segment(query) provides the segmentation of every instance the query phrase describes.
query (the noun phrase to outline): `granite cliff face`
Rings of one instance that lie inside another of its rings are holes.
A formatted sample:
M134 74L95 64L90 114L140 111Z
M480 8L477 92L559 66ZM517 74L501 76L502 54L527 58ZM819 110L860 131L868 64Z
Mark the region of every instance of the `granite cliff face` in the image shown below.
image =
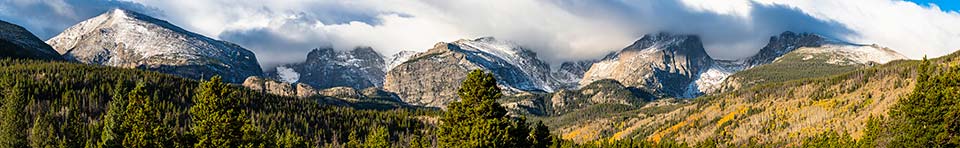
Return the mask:
M411 51L402 51L385 58L386 66L384 71L388 71L394 67L395 67L405 62L418 53L419 52Z
M318 97L330 97L346 101L373 101L388 102L394 104L403 104L395 94L373 87L365 89L359 90L349 87L335 87L324 89L316 89L309 85L302 83L289 83L253 76L246 79L241 85L255 91L282 96L305 98Z
M763 47L757 54L743 60L746 68L747 68L770 63L782 56L800 47L817 47L829 43L827 39L819 35L808 33L796 33L788 31L782 33L779 35L770 37L768 44Z
M23 27L0 20L0 58L37 59L60 60L63 58L50 46L28 31Z
M260 76L262 71L253 53L235 44L223 41L216 40L188 31L162 20L134 12L120 9L115 9L70 27L63 32L47 41L58 52L63 55L65 59L83 63L104 65L117 67L136 68L158 71L195 79L204 79L217 75L222 76L226 82L240 83L249 76Z
M274 71L266 72L268 76L274 78L290 83L304 83L322 89L336 87L349 87L357 89L362 89L370 87L378 87L382 86L385 69L385 64L383 56L369 47L359 47L352 50L346 51L339 51L329 48L321 48L315 49L308 53L307 58L304 62L293 64L281 65Z
M646 35L631 45L617 52L611 54L593 65L585 74L580 84L585 85L601 79L612 79L620 82L627 86L636 87L648 91L673 97L695 97L686 94L694 88L690 87L700 76L714 65L714 61L705 51L699 38L692 35L676 35L664 33Z
M241 85L252 90L261 92L262 93L266 93L273 94L281 96L300 97L310 97L314 96L319 95L319 91L310 86L300 83L294 84L267 79L259 77L253 76L247 78Z
M576 89L581 86L579 84L582 79L584 75L591 67L597 60L582 60L584 61L563 62L559 67L559 68L553 71L552 75L554 79L558 84L558 91L562 89Z
M535 53L514 44L487 37L471 40L461 40L450 43L437 43L434 47L425 52L414 55L404 62L391 69L386 75L384 83L384 89L396 93L406 102L415 105L421 105L435 107L442 107L451 102L458 100L455 91L470 70L481 69L493 73L504 91L509 94L521 92L550 92L558 88L558 83L552 77L549 65L537 59Z

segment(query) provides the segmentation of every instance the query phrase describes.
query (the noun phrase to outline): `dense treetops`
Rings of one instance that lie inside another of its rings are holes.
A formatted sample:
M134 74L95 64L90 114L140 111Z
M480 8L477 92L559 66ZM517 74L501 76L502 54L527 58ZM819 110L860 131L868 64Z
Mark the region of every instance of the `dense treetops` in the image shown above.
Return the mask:
M221 82L217 78L200 82L148 71L58 62L2 59L0 63L0 94L3 98L0 111L0 126L7 127L0 131L0 147L224 147L335 147L360 145L347 145L351 139L364 143L364 141L386 141L392 146L403 146L415 143L432 143L434 128L424 119L436 115L435 110L411 108L353 109L349 103L344 106L325 104L332 101L325 97L305 98L291 98L259 93Z

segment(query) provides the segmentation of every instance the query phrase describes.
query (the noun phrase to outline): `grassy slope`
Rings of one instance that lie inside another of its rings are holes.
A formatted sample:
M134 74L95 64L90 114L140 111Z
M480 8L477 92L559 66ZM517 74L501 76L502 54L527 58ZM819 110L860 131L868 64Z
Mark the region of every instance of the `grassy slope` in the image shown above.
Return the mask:
M731 75L725 85L725 90L732 90L740 88L747 88L758 85L783 82L793 80L821 77L839 74L867 67L863 65L842 65L828 64L828 61L834 58L840 58L833 55L824 53L816 54L792 52L783 56L773 63L763 65L748 69Z
M758 143L782 145L797 145L802 138L818 134L828 130L846 132L857 139L862 133L864 124L868 117L884 115L899 98L910 92L914 84L916 61L895 61L887 64L861 69L834 75L760 84L749 88L694 99L691 103L682 104L674 110L652 114L634 114L584 121L580 124L560 127L564 138L581 142L600 139L611 140L630 138L635 139L645 139L654 141L671 140L694 143L717 141L727 144L741 144ZM957 56L959 52L932 60L936 62L958 64ZM618 131L590 135L576 136L583 131Z

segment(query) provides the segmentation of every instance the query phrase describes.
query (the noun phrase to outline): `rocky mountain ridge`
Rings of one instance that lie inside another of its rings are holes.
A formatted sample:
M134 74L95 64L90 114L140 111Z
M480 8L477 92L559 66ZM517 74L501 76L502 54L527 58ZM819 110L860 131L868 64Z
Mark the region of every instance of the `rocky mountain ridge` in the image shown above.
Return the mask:
M491 37L485 37L472 40L460 40L449 43L442 42L425 52L417 54L388 71L384 85L384 89L396 93L406 102L416 105L441 107L458 99L453 88L457 88L469 70L482 69L494 73L504 91L508 93L529 92L550 92L559 88L559 83L553 79L551 70L548 64L536 58L536 53L509 42L499 41Z
M698 36L690 35L677 35L665 33L647 35L618 52L612 53L593 65L585 74L580 84L585 85L597 80L610 79L619 81L626 86L631 86L672 97L696 97L687 95L692 83L699 78L701 73L708 71L715 63L713 59L706 52Z
M62 60L61 56L50 46L41 40L33 34L22 27L11 23L0 20L0 58L16 58L39 59Z
M691 98L710 93L714 93L728 87L728 78L738 72L759 66L776 62L785 55L790 53L805 54L807 59L825 56L833 58L829 61L823 61L818 63L848 65L854 64L863 65L870 63L882 64L894 60L907 58L891 50L874 45L864 45L852 44L810 33L796 33L788 31L771 38L766 46L753 56L735 60L714 59L705 53L702 44L696 36L688 35L678 35L663 33L646 35L632 45L620 51L612 53L592 66L590 70L584 76L581 85L602 79L612 79L621 81L627 86L636 87L660 94L666 97Z
M46 42L68 60L84 63L119 67L148 69L195 79L205 79L219 74L228 82L239 83L249 76L259 76L262 72L254 53L235 44L210 38L188 31L162 20L135 12L121 9L113 9L101 15L91 18L69 28Z
M272 78L282 80L289 83L305 83L317 88L348 87L358 89L362 89L370 87L382 87L386 64L382 55L369 47L358 47L351 50L341 51L330 48L319 48L312 50L308 53L305 61L300 63L288 64L278 66L277 70L273 71L268 71L266 75Z
M316 89L309 85L302 83L290 83L253 76L246 79L241 85L255 91L282 96L305 98L318 97L330 97L346 101L368 101L373 100L393 103L394 104L404 105L397 96L393 94L374 87L359 90L349 87L334 87L323 89Z

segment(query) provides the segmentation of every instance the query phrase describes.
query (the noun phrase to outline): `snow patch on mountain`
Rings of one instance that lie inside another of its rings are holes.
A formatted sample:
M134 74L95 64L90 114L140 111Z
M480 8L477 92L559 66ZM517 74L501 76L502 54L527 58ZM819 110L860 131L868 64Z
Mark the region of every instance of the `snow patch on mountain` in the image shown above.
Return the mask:
M279 66L275 69L277 70L277 74L279 78L282 82L291 83L295 83L299 80L300 76L301 75L294 70L294 69L282 66Z
M585 61L580 61L566 62L562 63L557 69L552 72L553 79L558 83L557 89L575 89L579 87L579 82L582 80L583 76L591 67L597 61L591 60L583 60Z
M695 81L689 85L687 91L680 97L687 98L694 98L701 95L717 91L720 87L723 81L725 81L727 77L741 70L742 70L741 66L725 66L720 64L716 64L711 67L704 72L700 73Z
M417 54L419 52L413 51L409 51L406 50L399 52L388 57L385 57L384 60L387 64L384 70L384 72L388 71L394 67L407 61L411 57Z
M804 54L807 56L811 56L814 54L829 54L836 55L835 57L831 57L827 62L831 64L842 65L866 65L872 63L876 63L883 64L894 60L907 59L906 57L892 50L874 45L861 45L839 44L830 44L819 47L804 47L796 50L797 53ZM804 59L809 59L808 57L804 57Z
M533 51L527 50L517 44L510 42L497 40L492 37L484 37L472 40L459 40L453 43L457 45L462 50L472 52L463 52L477 57L481 57L483 61L475 61L479 63L493 62L489 64L498 64L499 66L516 67L524 75L519 77L525 77L533 83L533 86L519 85L510 88L510 89L527 90L540 90L548 92L554 92L557 84L550 74L549 66L544 62L537 59L536 55ZM480 67L495 67L481 64ZM517 77L519 76L509 76L512 77Z
M249 76L259 76L262 72L252 52L232 43L217 40L185 30L162 20L138 13L121 9L113 9L108 12L82 22L67 29L60 34L47 41L56 51L64 55L65 59L91 64L98 64L119 67L135 67L175 74L194 79L203 79L216 75L221 75L226 81L239 83Z

